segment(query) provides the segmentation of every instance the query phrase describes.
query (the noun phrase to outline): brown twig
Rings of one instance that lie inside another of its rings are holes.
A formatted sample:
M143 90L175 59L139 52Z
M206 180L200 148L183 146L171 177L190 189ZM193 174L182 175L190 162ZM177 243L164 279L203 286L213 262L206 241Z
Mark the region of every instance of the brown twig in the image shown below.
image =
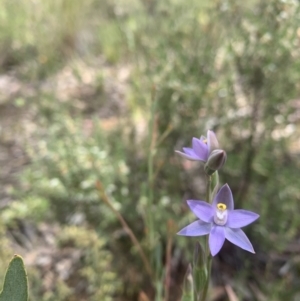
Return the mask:
M109 199L103 187L102 183L98 180L96 183L96 187L102 199L108 206L113 212L117 217L122 225L124 230L126 231L130 238L133 244L137 249L140 256L143 262L145 267L148 274L151 278L152 279L153 274L152 269L146 256L139 242L133 232L130 228L127 223L119 212L114 208Z
M166 264L165 283L165 296L164 300L167 301L169 300L169 296L171 280L171 262L173 238L174 232L174 228L175 228L173 220L168 220L167 226L168 232L168 237L166 251Z
M173 126L170 122L167 128L161 135L158 139L156 144L157 146L161 144L168 136L172 131L173 130Z

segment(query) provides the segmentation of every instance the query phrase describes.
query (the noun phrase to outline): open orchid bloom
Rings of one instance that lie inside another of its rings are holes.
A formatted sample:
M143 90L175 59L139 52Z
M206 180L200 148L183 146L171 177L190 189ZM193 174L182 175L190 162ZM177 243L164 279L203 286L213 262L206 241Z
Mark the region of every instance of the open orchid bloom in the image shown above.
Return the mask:
M190 160L198 161L207 162L208 159L213 150L218 149L219 147L218 141L214 132L208 129L207 133L207 137L202 136L200 139L196 138L192 138L192 148L185 147L183 148L183 152L178 151L174 151L183 157Z
M253 212L245 210L234 210L234 203L231 190L226 183L219 191L211 204L203 201L189 200L187 202L191 210L199 219L181 230L177 234L184 236L200 236L209 234L209 246L212 256L215 256L220 250L224 243L225 238L241 248L250 252L255 253L251 243L245 234L240 228L245 226L255 221L260 216Z

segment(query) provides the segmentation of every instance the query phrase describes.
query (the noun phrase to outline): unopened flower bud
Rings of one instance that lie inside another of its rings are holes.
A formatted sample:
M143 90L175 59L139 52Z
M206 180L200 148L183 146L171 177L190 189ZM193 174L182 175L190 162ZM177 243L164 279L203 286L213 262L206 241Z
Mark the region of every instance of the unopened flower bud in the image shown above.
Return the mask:
M206 173L210 175L214 173L217 170L221 169L225 163L227 158L226 152L224 150L220 149L216 149L214 150L213 150L209 156L209 157L206 164L205 165L205 169Z

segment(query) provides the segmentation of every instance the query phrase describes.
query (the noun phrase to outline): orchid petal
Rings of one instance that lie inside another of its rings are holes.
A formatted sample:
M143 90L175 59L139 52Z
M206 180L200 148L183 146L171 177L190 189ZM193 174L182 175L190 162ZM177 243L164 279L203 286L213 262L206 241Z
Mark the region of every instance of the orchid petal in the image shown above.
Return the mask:
M213 225L209 237L209 245L212 257L213 256L214 256L219 252L223 245L225 240L225 233L224 228L223 226L219 226Z
M188 153L181 152L176 150L175 152L181 156L181 157L194 161L198 161L200 160L198 156L194 153L192 149L190 149L191 151L186 152ZM185 152L187 148L184 148Z
M213 131L209 130L207 132L207 140L208 150L210 154L214 149L218 149L219 148L219 144L215 134Z
M188 155L198 157L194 149L192 148L187 147L183 147L183 152Z
M227 227L223 227L225 228L225 236L227 240L241 248L248 251L252 253L255 253L252 245L245 233L240 229L232 229Z
M232 193L227 183L221 187L213 201L212 205L216 208L217 206L217 204L221 203L225 204L228 210L233 210L234 208L234 203Z
M187 203L193 213L201 220L205 222L209 223L213 221L214 211L213 207L208 203L203 201L189 200L188 199Z
M193 222L181 230L177 233L178 235L187 236L200 236L209 234L211 229L211 225L212 224L203 222L204 221L196 220L198 221Z
M241 210L237 210L229 211L228 214L228 218L226 226L230 228L240 228L246 226L254 221L259 218L259 215L253 212L247 210L243 210L239 209Z
M193 138L192 141L192 147L195 153L196 153L200 160L202 160L206 162L208 158L208 148L207 144L203 141L199 139L195 138Z

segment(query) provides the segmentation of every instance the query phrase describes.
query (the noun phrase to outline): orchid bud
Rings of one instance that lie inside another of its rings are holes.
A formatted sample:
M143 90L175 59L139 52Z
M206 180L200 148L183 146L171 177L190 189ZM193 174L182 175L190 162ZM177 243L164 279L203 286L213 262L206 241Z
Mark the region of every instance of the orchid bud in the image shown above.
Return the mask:
M210 175L214 173L217 170L221 169L225 163L227 158L226 152L224 150L220 149L216 149L214 150L213 150L209 156L209 157L206 164L205 165L205 169L206 173Z

